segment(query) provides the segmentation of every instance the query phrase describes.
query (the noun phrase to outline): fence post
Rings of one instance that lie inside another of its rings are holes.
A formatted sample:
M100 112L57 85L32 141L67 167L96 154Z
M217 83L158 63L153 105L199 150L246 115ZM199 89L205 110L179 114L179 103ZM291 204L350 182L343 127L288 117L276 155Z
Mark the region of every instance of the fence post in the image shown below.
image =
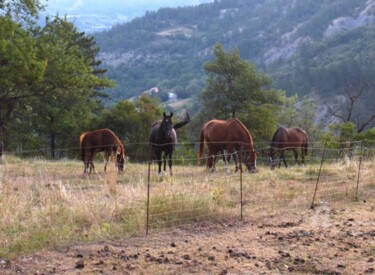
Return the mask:
M242 222L243 218L243 184L242 175L243 173L241 168L240 170L240 219Z
M318 186L320 179L322 167L325 155L326 148L327 144L327 143L326 141L324 148L321 160L320 167L317 180L314 193L312 203L310 207L310 209L314 209L314 203L317 192Z
M151 165L151 161L148 161L148 171L147 188L147 203L146 208L147 206L146 213L146 236L148 236L149 222L149 212L150 194L150 183Z
M359 164L357 178L356 193L355 198L358 202L358 192L359 186L360 174L362 161L363 151L363 139L361 142L361 151L360 155Z

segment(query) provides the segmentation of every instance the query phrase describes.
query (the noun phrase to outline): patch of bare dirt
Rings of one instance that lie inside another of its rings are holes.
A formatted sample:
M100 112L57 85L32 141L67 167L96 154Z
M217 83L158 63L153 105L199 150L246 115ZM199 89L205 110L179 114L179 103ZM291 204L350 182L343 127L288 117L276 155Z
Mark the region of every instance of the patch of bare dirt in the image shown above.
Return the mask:
M276 274L280 273L311 274L375 274L375 200L344 205L337 205L294 213L257 218L248 218L243 221L223 221L219 223L203 223L151 233L148 237L140 237L119 241L110 241L97 244L68 247L53 251L43 251L9 260L0 260L0 274L185 274L189 273L206 274Z

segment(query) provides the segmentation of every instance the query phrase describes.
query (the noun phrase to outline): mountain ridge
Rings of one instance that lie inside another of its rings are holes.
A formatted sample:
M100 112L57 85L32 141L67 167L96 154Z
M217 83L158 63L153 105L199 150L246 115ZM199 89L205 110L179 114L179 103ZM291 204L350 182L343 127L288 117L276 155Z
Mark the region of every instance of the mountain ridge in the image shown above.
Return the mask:
M242 58L256 64L258 69L268 74L274 81L275 88L286 90L289 95L298 94L302 96L313 93L323 97L327 95L331 98L342 92L344 81L349 81L355 85L361 82L371 80L370 74L375 73L371 57L375 51L375 44L371 38L375 31L374 24L375 0L337 0L316 2L311 0L289 1L274 0L264 1L222 0L193 7L175 8L162 8L155 12L150 12L125 24L118 25L107 31L94 35L101 50L100 58L109 69L109 76L117 81L117 87L109 91L114 101L134 96L152 87L159 87L161 96L171 92L176 93L181 99L196 96L204 86L205 76L203 70L203 63L212 58L212 50L215 43L222 43L227 50L238 48ZM168 100L165 95L162 100Z

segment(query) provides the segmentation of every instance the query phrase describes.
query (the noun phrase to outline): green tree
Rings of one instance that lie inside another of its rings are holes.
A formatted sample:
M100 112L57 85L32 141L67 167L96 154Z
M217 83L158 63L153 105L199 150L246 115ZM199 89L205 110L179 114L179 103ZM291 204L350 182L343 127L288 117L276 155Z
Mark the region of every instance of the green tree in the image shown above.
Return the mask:
M63 19L57 17L52 20L47 19L45 27L36 27L29 31L33 43L21 42L21 46L26 47L33 45L33 59L35 63L44 65L38 77L30 78L27 89L21 84L24 77L20 77L21 81L12 81L13 85L20 89L20 93L30 92L24 98L24 106L20 106L23 98L19 97L14 100L19 110L13 116L19 119L13 123L11 128L14 132L13 146L17 146L16 142L28 140L27 144L31 146L35 145L39 148L50 148L51 155L54 159L56 147L65 148L77 147L77 137L88 122L92 113L101 108L100 98L106 97L100 90L104 88L112 86L113 82L102 76L106 71L97 67L100 63L96 58L99 49L95 47L95 42L91 37L87 37L84 33L78 32L75 26ZM25 74L38 71L28 68L24 68L29 70ZM32 139L19 136L22 134L29 135ZM23 131L28 128L28 133ZM13 59L16 54L12 54ZM37 149L33 147L27 149Z
M271 84L270 79L264 75L256 71L255 65L241 59L237 48L232 53L225 52L221 44L215 44L214 53L216 58L214 61L205 63L204 68L208 76L206 88L202 93L202 97L203 105L210 113L220 117L227 117L230 115L236 118L236 113L244 111L249 103L256 104L260 104L267 101L261 87Z
M39 0L14 0L10 1L4 0L0 0L0 11L7 17L12 18L16 21L31 24L35 23L34 19L38 16L39 12L43 7Z
M95 47L95 43L91 37L87 37L84 33L78 31L73 24L57 17L51 21L47 20L46 24L38 33L39 58L47 61L47 67L40 89L44 91L45 97L37 99L34 106L37 111L36 121L43 127L38 127L40 134L48 135L49 137L52 155L53 158L56 145L58 139L60 139L59 147L64 145L61 141L72 146L72 142L76 142L75 136L79 136L80 129L86 124L92 111L100 107L98 104L99 97L106 97L104 93L99 93L100 89L112 86L113 83L101 75L106 71L95 68L101 63L95 59L99 49Z
M6 126L11 119L13 119L15 112L20 109L25 110L29 109L29 102L31 98L44 96L44 92L40 89L36 88L42 80L47 66L46 60L38 59L38 51L35 38L31 36L29 31L25 30L20 23L13 21L11 17L5 16L0 16L0 34L1 38L0 43L0 127Z
M206 121L212 118L227 119L230 117L238 117L243 120L253 134L257 132L256 136L260 139L269 136L272 129L275 127L276 121L275 117L272 113L285 101L285 93L271 89L263 89L271 84L271 80L265 75L257 71L255 65L241 59L237 48L231 52L225 52L221 44L215 44L214 53L216 58L214 61L205 63L204 67L208 76L206 86L201 95L201 106L198 118L200 120Z

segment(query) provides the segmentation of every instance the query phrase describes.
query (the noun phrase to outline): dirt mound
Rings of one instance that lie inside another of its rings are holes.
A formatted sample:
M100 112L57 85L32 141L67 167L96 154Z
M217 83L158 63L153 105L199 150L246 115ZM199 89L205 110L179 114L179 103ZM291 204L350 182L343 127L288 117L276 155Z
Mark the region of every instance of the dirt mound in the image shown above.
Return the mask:
M313 210L244 220L240 222L227 220L214 224L202 223L158 232L153 231L150 236L103 243L62 248L55 251L43 251L30 255L8 260L0 260L0 274L93 274L97 273L112 274L162 274L211 273L215 274L252 273L260 274L279 273L367 274L374 274L375 258L375 200L345 205L325 206L325 211Z

